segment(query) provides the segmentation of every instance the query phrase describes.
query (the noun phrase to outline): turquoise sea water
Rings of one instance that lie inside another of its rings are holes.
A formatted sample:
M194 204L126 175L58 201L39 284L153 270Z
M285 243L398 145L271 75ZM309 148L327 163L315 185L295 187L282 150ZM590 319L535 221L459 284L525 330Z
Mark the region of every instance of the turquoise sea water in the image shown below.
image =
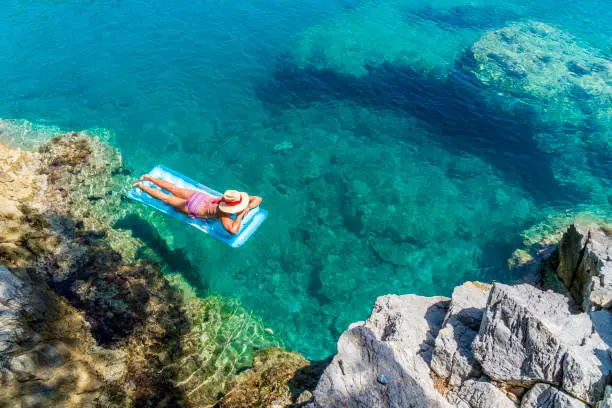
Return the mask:
M141 0L74 1L4 1L0 11L0 118L18 119L68 130L105 129L134 173L145 172L155 164L162 163L217 189L237 188L262 196L271 217L245 247L235 251L181 224L126 202L127 216L116 225L144 238L152 225L181 260L166 258L167 269L185 274L203 292L237 298L280 336L288 346L315 360L333 354L337 337L351 322L366 318L376 297L388 293L448 294L462 280L515 280L505 261L521 241L520 231L555 213L585 205L603 212L612 212L611 76L612 3L600 0L519 2L515 1L416 0L196 1L172 0L157 5ZM490 31L519 24L516 38L507 33L493 38L499 43L481 42L484 56L505 69L484 75L473 74L488 64L470 54L473 44ZM533 21L544 22L563 34L544 34L528 25ZM497 48L519 56L510 62L495 55ZM523 69L536 59L551 71Z

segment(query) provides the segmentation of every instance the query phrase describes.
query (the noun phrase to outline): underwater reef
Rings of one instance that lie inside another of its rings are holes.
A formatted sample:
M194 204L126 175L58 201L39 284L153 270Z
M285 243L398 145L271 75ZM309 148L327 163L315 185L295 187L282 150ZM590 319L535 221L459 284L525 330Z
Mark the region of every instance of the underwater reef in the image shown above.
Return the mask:
M313 77L310 83L287 86L288 96L301 95L289 101L294 104L304 100L351 99L372 108L399 110L445 130L446 123L455 131L468 126L465 121L480 125L473 133L505 143L513 138L523 146L522 152L532 151L548 162L553 177L562 187L582 194L585 201L607 204L612 202L605 164L612 153L611 135L612 121L612 66L607 49L598 49L556 26L532 19L520 19L501 4L488 9L481 5L468 10L439 7L401 10L396 4L368 4L311 28L300 34L289 59L290 69L282 68L280 77ZM506 124L507 137L500 133L493 118L526 126L515 131ZM425 107L434 103L445 115L428 117ZM479 12L497 21L493 26L478 21ZM381 28L373 30L366 21L385 21ZM463 118L460 114L463 104L473 107ZM428 32L427 27L432 32L415 41L411 37Z
M516 13L506 3L453 6L433 3L427 6L416 4L405 4L389 1L365 2L358 7L346 11L341 15L324 21L307 29L299 34L291 53L299 68L312 67L323 70L332 70L339 73L359 77L367 75L369 71L386 64L390 64L396 67L408 66L443 78L453 69L453 61L458 58L464 48L473 43L484 29L502 25L508 20L516 17Z
M583 191L590 200L608 204L612 202L609 180L603 177L605 164L612 153L611 133L612 103L612 61L604 55L604 51L582 44L574 37L558 28L538 21L526 21L511 24L505 27L487 32L465 52L459 63L462 69L470 73L483 86L513 99L507 105L529 105L536 113L542 124L542 131L534 133L533 138L539 150L553 157L552 166L555 177L561 184L569 184L578 191ZM587 186L582 182L585 178L596 179Z

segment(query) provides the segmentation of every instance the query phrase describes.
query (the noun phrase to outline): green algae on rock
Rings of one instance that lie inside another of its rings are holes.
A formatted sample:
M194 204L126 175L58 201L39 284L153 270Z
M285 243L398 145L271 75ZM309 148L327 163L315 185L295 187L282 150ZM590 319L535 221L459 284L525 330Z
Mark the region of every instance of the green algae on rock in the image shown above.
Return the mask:
M604 208L600 208L593 206L582 206L563 210L557 209L543 220L533 226L526 229L521 234L524 239L524 244L528 246L536 244L541 244L546 245L558 242L567 228L572 224L577 224L587 228L608 227L612 226L612 215Z
M551 251L553 246L560 241L568 227L572 224L582 225L585 228L608 228L612 227L612 215L606 210L598 207L590 206L582 206L569 209L551 209L550 214L539 222L527 228L520 233L523 239L523 247L515 250L508 261L508 265L512 268L521 268L528 264L537 265L543 256L547 256Z
M39 148L42 163L40 172L48 178L49 185L55 189L54 195L48 198L48 205L54 205L69 211L72 216L82 221L86 229L100 229L105 230L109 244L126 259L135 260L138 247L128 232L111 228L117 221L127 213L124 194L126 187L130 181L129 170L125 167L118 151L99 139L83 133L72 132L52 139Z
M271 348L256 355L253 361L253 367L237 376L229 385L224 397L220 404L220 408L244 408L273 406L278 407L301 406L312 399L312 392L327 362L311 363L298 353L288 351L278 348Z
M582 120L581 112L600 119L609 118L612 111L610 104L612 96L612 61L599 56L600 52L578 44L576 38L555 27L536 21L528 21L514 24L486 33L471 47L470 53L474 60L471 69L482 83L516 95L525 95L536 98L548 104L553 104L564 109L551 114L561 114L558 118L565 121ZM576 97L576 92L581 92L586 98Z

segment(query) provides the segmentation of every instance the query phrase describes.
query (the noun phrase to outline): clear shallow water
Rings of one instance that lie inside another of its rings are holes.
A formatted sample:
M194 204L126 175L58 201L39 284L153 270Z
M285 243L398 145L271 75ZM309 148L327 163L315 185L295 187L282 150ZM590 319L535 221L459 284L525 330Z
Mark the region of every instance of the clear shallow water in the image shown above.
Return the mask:
M513 280L505 261L521 241L520 231L554 212L586 204L604 211L610 211L610 105L604 81L597 110L578 91L552 105L536 94L526 96L485 86L466 73L463 57L466 50L488 30L531 19L551 24L574 36L577 45L605 60L610 58L612 7L601 1L574 2L544 1L532 6L509 2L419 1L305 1L199 2L176 0L155 8L143 0L87 2L72 1L36 2L9 1L0 12L0 118L20 118L62 129L99 128L111 132L129 167L140 173L161 162L218 189L239 188L262 196L271 216L247 247L234 251L197 232L142 208L125 204L132 216L117 224L144 238L151 224L183 260L167 259L167 269L181 272L201 290L239 298L245 307L261 317L289 346L316 360L333 353L337 338L350 322L366 318L376 297L387 293L450 294L453 286L465 280ZM575 102L578 121L561 113Z

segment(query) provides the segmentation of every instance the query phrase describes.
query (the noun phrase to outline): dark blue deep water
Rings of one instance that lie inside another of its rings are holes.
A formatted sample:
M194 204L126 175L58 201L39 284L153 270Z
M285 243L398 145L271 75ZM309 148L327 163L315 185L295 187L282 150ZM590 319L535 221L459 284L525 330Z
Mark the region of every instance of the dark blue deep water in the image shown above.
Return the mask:
M0 117L13 127L13 140L31 126L51 134L61 130L86 130L114 143L136 175L161 162L216 189L237 188L262 196L271 217L245 247L235 251L184 225L128 203L132 218L121 224L135 230L153 226L182 262L166 260L168 272L184 273L201 292L237 298L246 309L262 319L287 346L315 359L333 354L337 337L351 322L366 318L376 297L387 293L450 294L454 285L466 280L505 281L521 278L507 268L507 260L523 239L520 232L557 214L582 208L609 213L612 202L612 67L611 63L612 3L601 0L570 1L396 0L215 1L73 0L2 1L0 11Z

